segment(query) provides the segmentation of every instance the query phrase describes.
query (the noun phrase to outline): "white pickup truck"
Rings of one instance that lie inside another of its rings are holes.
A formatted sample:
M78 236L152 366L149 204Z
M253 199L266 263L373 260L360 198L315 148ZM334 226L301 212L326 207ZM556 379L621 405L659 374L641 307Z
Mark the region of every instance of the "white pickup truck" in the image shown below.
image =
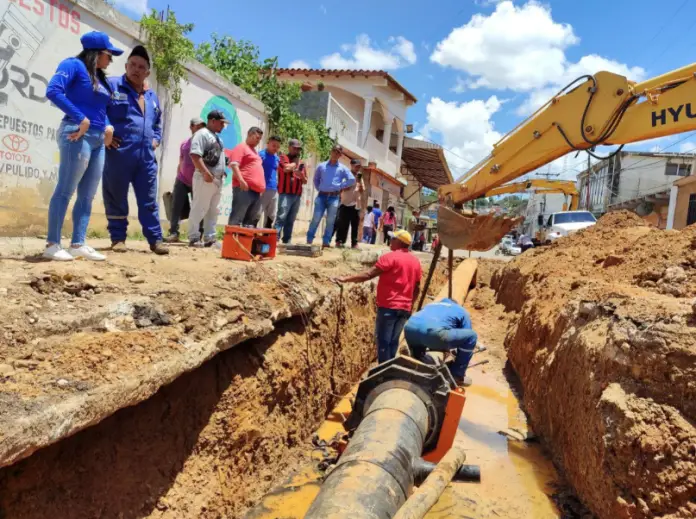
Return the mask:
M588 211L564 211L550 214L545 224L543 224L543 217L539 217L541 221L539 222L542 226L537 235L537 239L540 244L548 244L559 238L573 233L590 226L595 225L596 219L592 213Z

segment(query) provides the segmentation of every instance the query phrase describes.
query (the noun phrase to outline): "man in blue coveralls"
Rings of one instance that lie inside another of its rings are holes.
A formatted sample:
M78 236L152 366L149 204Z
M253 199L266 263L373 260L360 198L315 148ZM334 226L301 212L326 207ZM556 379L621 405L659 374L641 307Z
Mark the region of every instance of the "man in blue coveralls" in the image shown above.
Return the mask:
M471 386L471 379L465 373L476 346L477 340L477 335L471 328L471 320L467 311L453 300L446 298L427 305L408 319L404 329L405 338L414 359L427 363L432 363L432 359L426 354L426 350L447 352L456 348L456 357L454 361L449 367L451 373L458 385Z
M138 45L132 51L127 61L125 75L107 79L114 93L112 102L107 109L107 114L114 131L113 141L106 152L106 159L102 182L104 202L113 252L125 252L128 222L128 190L132 183L138 207L138 218L151 250L162 256L170 252L162 243L163 238L158 209L157 196L158 167L155 152L162 139L160 103L155 92L147 88L146 81L150 74L150 59L145 47Z

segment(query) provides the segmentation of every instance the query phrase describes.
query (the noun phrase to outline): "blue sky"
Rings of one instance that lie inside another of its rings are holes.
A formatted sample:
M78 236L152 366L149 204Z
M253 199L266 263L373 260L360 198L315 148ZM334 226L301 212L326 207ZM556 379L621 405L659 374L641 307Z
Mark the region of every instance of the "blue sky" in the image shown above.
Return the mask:
M221 0L210 0L203 5L192 0L114 0L118 8L136 18L145 8L172 8L181 22L194 22L193 40L198 44L214 32L252 41L259 46L263 56L278 56L281 66L304 63L313 68L366 68L387 70L420 100L409 112L409 120L421 134L446 146L453 152L447 156L457 175L488 153L492 145L527 114L572 78L604 69L618 72L638 81L692 63L696 23L696 2L692 0L661 0L658 10L654 1L560 0L543 1L443 0L436 2L417 0L358 0L351 3L335 0L293 2L270 0L251 5ZM696 138L676 136L634 145L631 149L679 151L696 151ZM585 158L558 160L552 168L572 178Z

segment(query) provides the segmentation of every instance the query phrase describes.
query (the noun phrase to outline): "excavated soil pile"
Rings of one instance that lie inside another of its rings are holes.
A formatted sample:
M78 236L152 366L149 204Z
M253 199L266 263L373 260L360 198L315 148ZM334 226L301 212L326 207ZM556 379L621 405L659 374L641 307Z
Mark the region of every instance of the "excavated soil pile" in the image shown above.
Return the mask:
M240 517L244 510L269 488L280 473L297 461L309 438L336 403L374 358L373 339L374 307L373 290L368 286L348 288L340 299L337 290L310 313L279 322L274 332L224 352L160 390L154 397L134 407L121 410L98 425L51 446L18 463L0 470L0 517L34 519L57 517L66 519L109 518L227 518ZM170 340L165 332L152 335L153 342ZM105 342L103 348L115 349L118 345ZM157 315L149 313L141 319L157 319Z
M594 226L546 247L527 252L498 271L492 279L497 301L515 313L505 341L509 359L519 375L525 392L524 401L535 431L543 437L581 499L599 518L696 518L696 315L696 226L679 231L664 231L645 226L643 220L631 213L619 212L607 215Z

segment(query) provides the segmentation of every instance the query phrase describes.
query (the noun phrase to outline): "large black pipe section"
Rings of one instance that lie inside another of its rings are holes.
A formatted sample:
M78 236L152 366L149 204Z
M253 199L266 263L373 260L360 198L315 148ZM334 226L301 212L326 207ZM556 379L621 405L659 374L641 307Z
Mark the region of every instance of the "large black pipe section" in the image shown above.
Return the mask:
M480 466L476 465L461 465L452 478L453 481L472 482L480 482L481 479ZM429 462L422 459L416 459L414 462L414 478L416 486L420 486L430 474L437 466L435 463Z
M339 462L326 478L319 493L304 519L391 519L410 494L414 483L413 468L415 459L420 458L429 426L428 410L422 399L409 389L391 388L380 393L370 404Z

